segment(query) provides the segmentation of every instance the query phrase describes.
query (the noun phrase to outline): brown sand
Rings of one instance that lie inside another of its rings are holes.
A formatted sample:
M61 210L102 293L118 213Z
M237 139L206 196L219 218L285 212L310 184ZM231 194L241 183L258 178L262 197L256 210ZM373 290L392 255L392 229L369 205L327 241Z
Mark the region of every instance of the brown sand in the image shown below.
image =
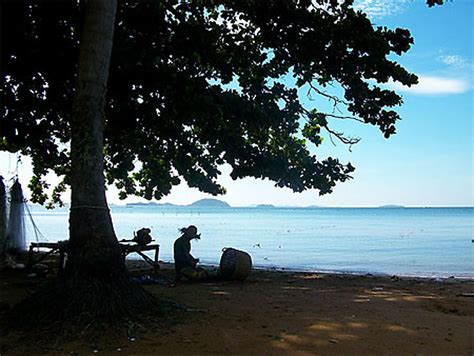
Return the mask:
M433 355L473 355L473 331L474 299L468 295L474 291L474 281L416 279L266 271L254 271L245 282L230 282L158 284L145 287L163 299L173 300L185 306L185 310L177 320L167 323L158 330L143 332L134 340L121 337L97 344L93 340L84 339L52 345L37 345L34 340L25 339L20 345L12 336L2 337L1 354L92 354L95 350L101 354L149 355L153 354L174 355L197 354L278 355L334 354L361 355L387 354L400 355L412 354ZM0 297L2 303L12 304L26 294L26 290L39 284L38 280L3 277ZM174 276L170 265L164 265L162 274L170 279Z

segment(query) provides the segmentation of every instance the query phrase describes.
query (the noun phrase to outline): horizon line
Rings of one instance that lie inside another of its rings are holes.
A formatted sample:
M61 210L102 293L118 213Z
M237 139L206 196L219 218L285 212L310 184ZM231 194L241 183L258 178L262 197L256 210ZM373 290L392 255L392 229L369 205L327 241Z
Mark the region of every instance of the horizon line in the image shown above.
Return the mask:
M413 205L393 204L371 205L350 205L346 206L330 205L319 205L315 204L307 205L280 205L268 203L254 203L247 205L233 205L221 200L217 201L225 203L229 206L225 206L222 208L262 208L266 207L271 208L385 208L389 209L416 208L474 208L474 205ZM178 204L167 202L163 203L153 202L132 202L123 204L113 203L109 203L108 206L124 207L143 206L163 206L170 205L176 207L193 207L197 208L212 207L222 207L220 206L212 206L198 205L192 206L195 202L188 204ZM40 207L45 207L44 205L27 202L28 205ZM64 207L71 206L69 202L64 203ZM55 205L54 208L62 208L59 206Z

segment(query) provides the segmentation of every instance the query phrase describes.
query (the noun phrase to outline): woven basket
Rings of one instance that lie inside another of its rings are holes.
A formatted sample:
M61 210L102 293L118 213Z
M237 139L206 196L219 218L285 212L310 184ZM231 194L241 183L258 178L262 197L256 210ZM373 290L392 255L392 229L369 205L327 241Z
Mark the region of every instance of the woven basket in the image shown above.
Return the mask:
M232 248L225 248L221 251L223 251L220 262L220 273L223 279L232 280L240 280L242 281L246 279L250 273L252 268L252 262L251 257L248 253Z

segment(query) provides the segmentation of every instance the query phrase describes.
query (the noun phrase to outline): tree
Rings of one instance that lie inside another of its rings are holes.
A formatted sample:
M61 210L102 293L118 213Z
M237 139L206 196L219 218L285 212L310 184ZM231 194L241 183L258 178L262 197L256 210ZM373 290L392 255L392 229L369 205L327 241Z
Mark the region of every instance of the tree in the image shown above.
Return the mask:
M93 0L88 2L81 41L77 81L70 124L71 136L71 169L70 176L72 192L71 199L70 226L70 241L72 253L72 264L78 265L89 261L89 259L76 256L76 252L88 254L93 254L97 247L101 247L97 252L106 256L104 263L97 266L98 271L108 271L107 265L117 264L106 260L110 258L121 259L119 245L113 240L115 236L109 211L107 207L103 169L103 115L113 38L115 15L117 5L116 1L109 1Z
M280 187L288 187L297 192L315 188L322 194L330 193L336 183L349 179L354 167L333 158L319 159L308 150L309 145L321 146L324 134L350 145L359 142L332 128L335 120L353 120L377 126L388 139L394 132L399 115L390 107L402 104L401 96L378 85L392 79L406 85L416 84L417 78L388 57L393 53L401 56L414 42L408 30L373 26L364 13L355 11L350 0L341 3L335 0L263 1L121 1L118 6L104 115L104 162L107 182L118 186L122 198L131 195L160 199L183 179L191 186L215 195L226 191L216 182L222 164L231 165L233 179L250 176L271 179ZM102 173L100 99L89 113L81 102L103 94L106 81L74 89L86 76L77 54L87 46L103 46L78 34L93 28L82 20L86 7L83 1L47 2L9 1L3 4L2 33L2 119L0 149L27 155L33 159L34 176L30 184L34 202L46 203L44 174L51 170L64 179L51 193L51 202L58 202L67 184L72 186L71 237L73 275L78 273L93 285L98 278L121 281L108 284L111 290L128 283L126 272L117 255L118 249L105 200ZM312 96L330 101L337 110L325 112L316 107L304 107L298 96L298 88L305 88ZM332 84L337 84L343 94L338 96L331 92ZM85 171L91 182L83 182ZM82 278L69 278L75 283ZM130 295L141 295L138 290Z
M114 232L110 213L106 203L103 163L103 148L104 110L117 4L116 0L88 0L85 9L83 28L80 45L75 92L70 121L70 158L71 164L69 176L71 187L70 235L68 249L67 275L65 279L21 303L14 312L15 317L20 313L22 321L35 315L38 320L50 321L71 318L82 321L85 316L112 321L132 316L138 308L154 306L153 298L137 285L133 284L123 261L120 247Z
M409 31L400 29L374 28L364 14L353 10L349 2L340 5L333 0L289 2L272 1L178 2L121 2L118 11L106 107L105 150L107 180L120 188L122 197L132 194L159 199L183 179L191 186L212 194L223 194L225 189L216 183L220 165L229 163L234 179L250 176L273 179L277 185L299 191L310 188L318 189L321 194L330 193L336 182L348 179L354 167L332 158L319 160L307 150L307 142L320 145L323 131L349 144L357 142L331 129L331 121L350 118L303 107L293 86L282 79L290 74L296 78L296 87L308 87L311 93L347 107L352 118L378 126L387 138L395 132L395 123L399 118L395 111L384 109L401 103L401 98L394 92L369 83L369 79L384 83L390 79L409 85L416 83L416 77L386 57L393 52L399 55L408 50L412 42ZM30 185L35 201L45 202L43 175L51 168L69 184L70 156L66 145L70 138L70 115L76 64L78 36L83 8L75 2L46 4L23 8L19 5L11 5L17 13L7 17L5 26L10 31L4 47L5 109L2 149L19 150L33 159L35 177ZM343 99L330 94L327 89L333 83L339 83L344 91ZM53 201L66 184L61 184L53 193ZM17 18L36 19L17 25ZM301 116L308 120L303 126L300 122Z
M71 135L70 154L71 167L70 174L71 192L70 229L67 280L75 284L65 289L74 293L83 292L84 296L77 303L98 304L95 308L87 307L100 316L113 319L118 314L112 311L117 306L126 310L118 316L131 315L132 311L126 309L137 309L144 306L152 300L142 289L132 283L125 266L117 239L115 235L109 210L106 201L103 162L103 150L104 108L112 47L117 0L87 0L79 57L77 81L70 124ZM83 313L84 309L80 306L73 306L78 313ZM91 287L105 290L92 292ZM70 304L71 298L66 298Z

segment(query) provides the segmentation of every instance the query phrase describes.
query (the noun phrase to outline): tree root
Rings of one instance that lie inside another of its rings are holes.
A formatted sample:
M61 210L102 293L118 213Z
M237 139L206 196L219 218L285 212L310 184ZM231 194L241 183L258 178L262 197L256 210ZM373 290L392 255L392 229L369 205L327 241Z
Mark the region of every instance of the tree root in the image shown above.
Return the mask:
M130 334L130 328L134 328L148 324L163 314L156 297L131 280L128 273L112 279L77 276L72 276L62 280L60 279L40 289L12 308L7 314L5 320L5 328L9 329L46 334L54 334L61 337L65 337L89 333L99 333L105 330L114 330Z

